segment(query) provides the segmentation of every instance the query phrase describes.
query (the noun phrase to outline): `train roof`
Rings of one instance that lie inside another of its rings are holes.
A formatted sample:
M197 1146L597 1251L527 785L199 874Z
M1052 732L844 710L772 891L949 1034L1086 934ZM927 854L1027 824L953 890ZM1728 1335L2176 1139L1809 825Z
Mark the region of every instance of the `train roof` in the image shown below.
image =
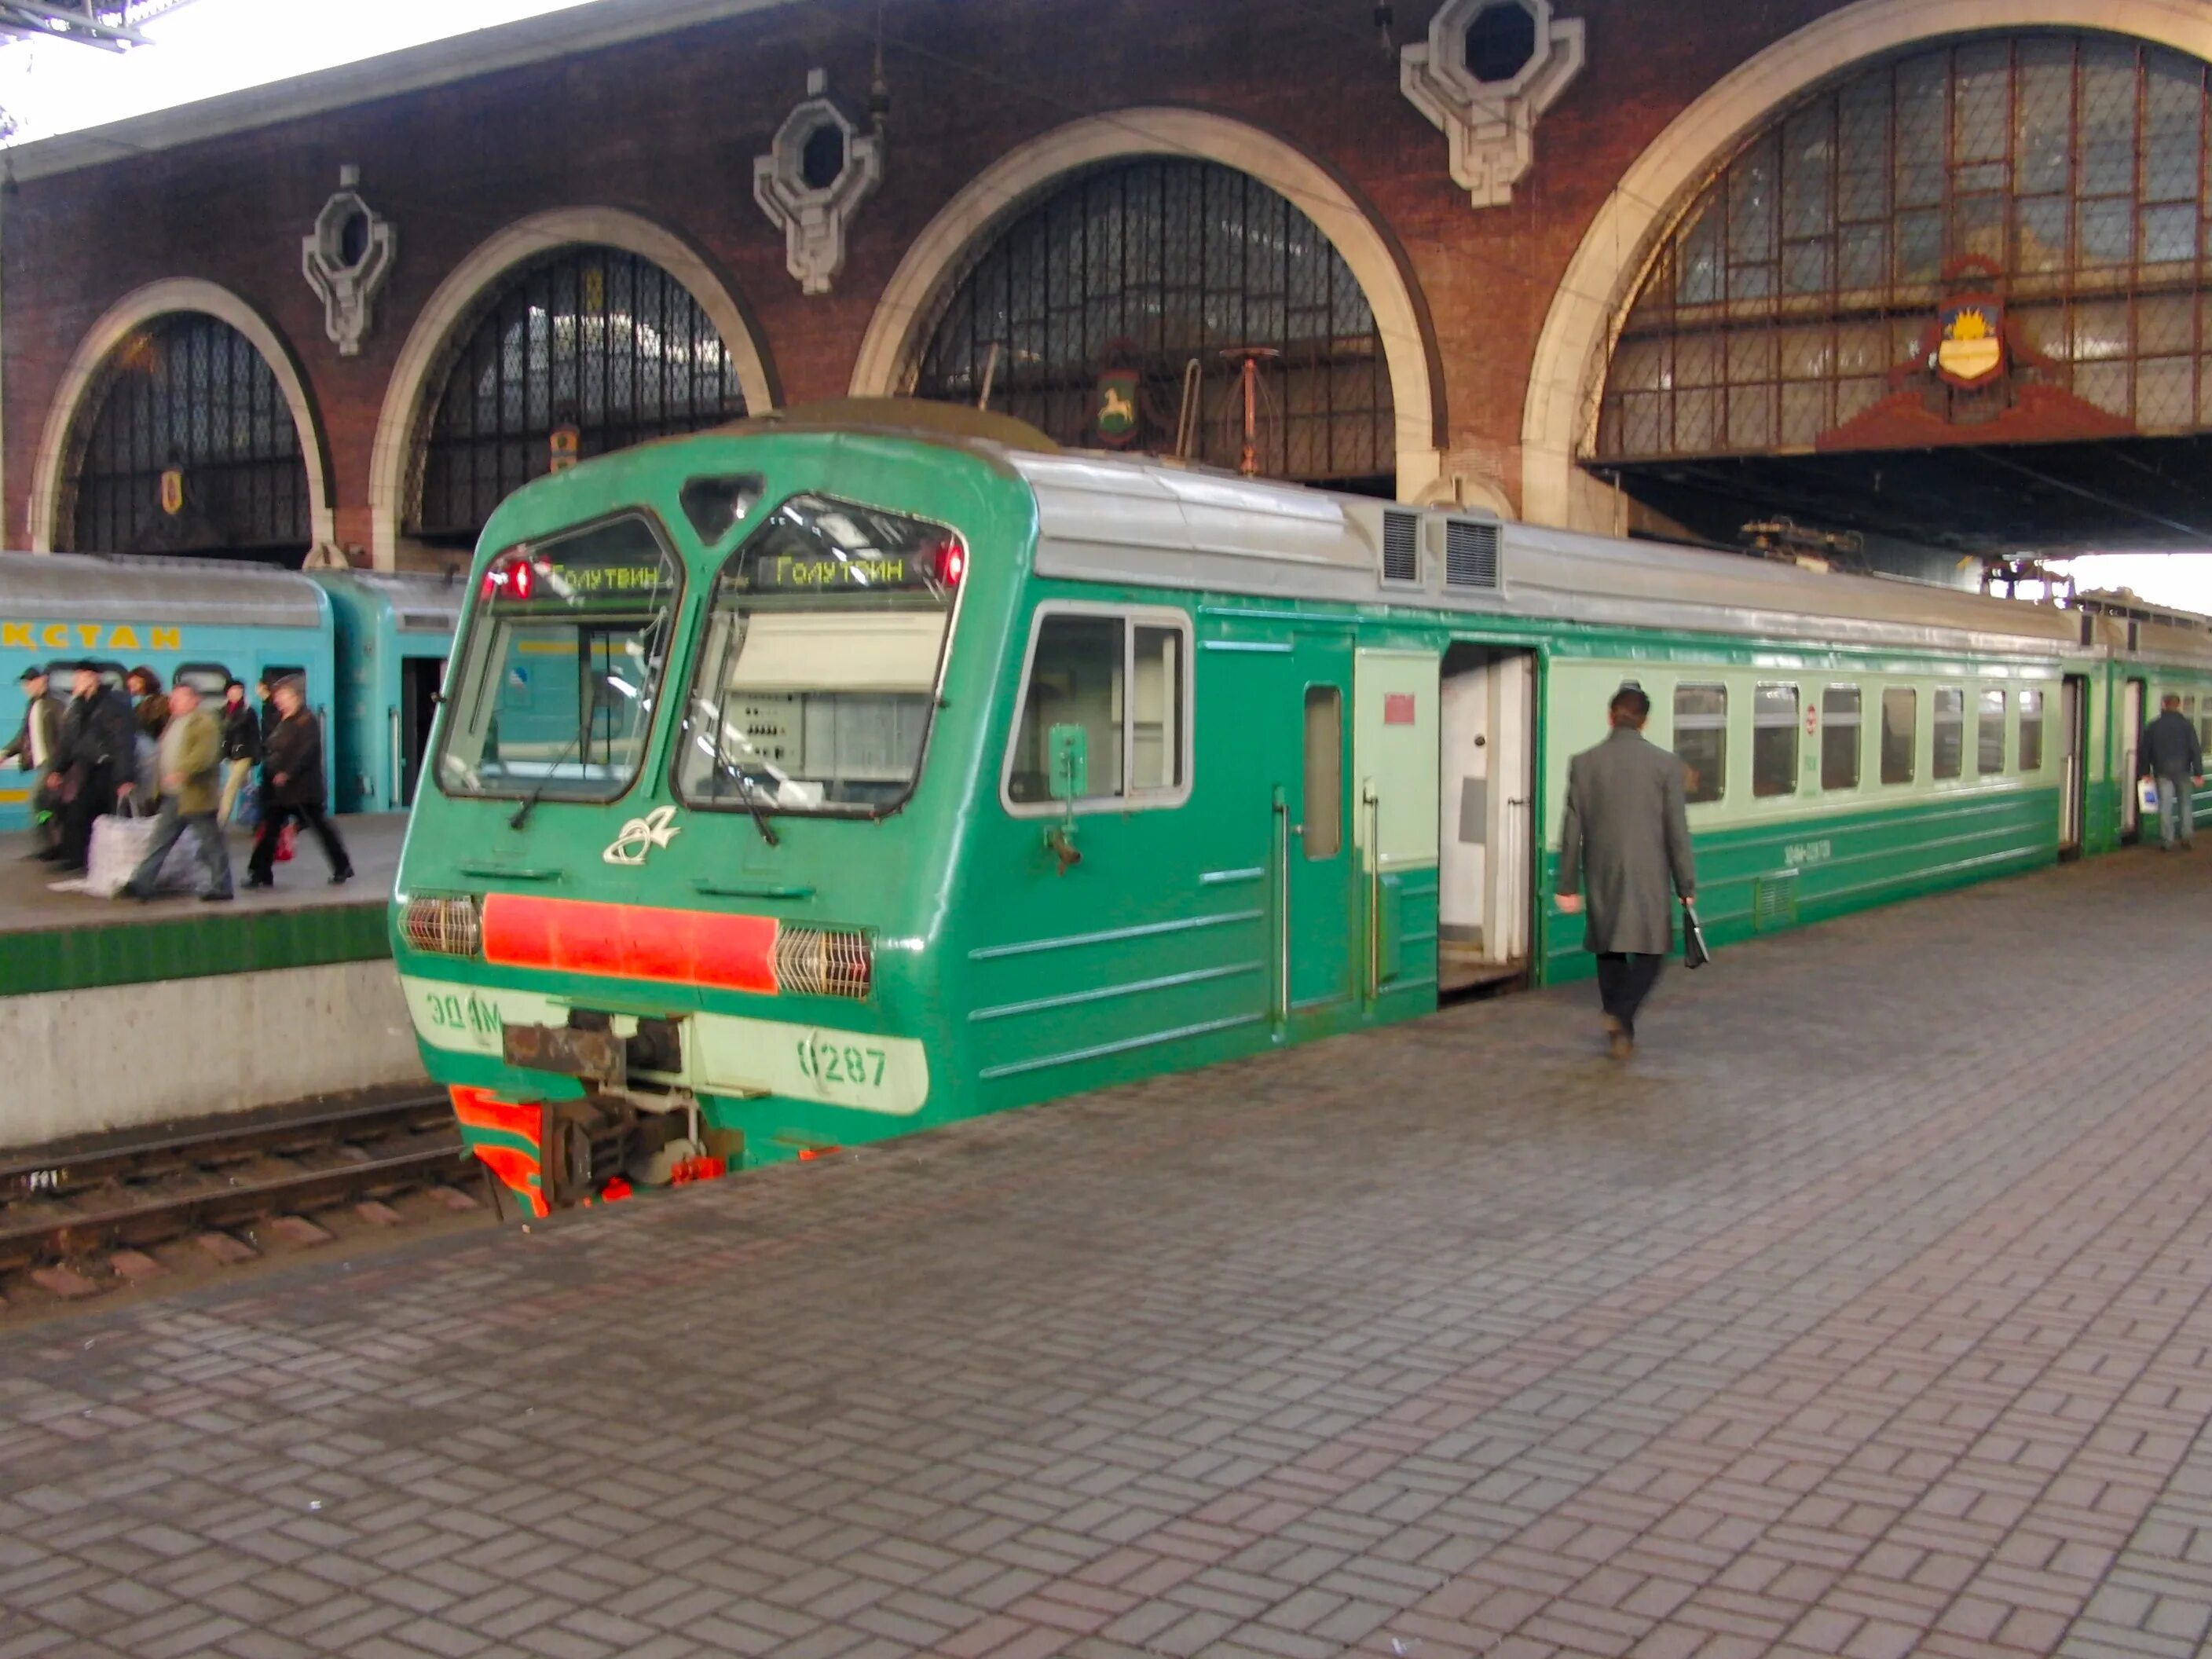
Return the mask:
M1039 573L1050 576L1358 603L1398 603L1479 613L1540 617L1595 626L1663 627L1797 641L1809 638L1868 647L2050 656L2083 648L2081 617L2051 606L1889 578L1826 573L1749 556L1594 536L1505 521L1476 510L1420 508L1150 459L1073 452L1006 451L1005 459L1033 489L1040 512Z
M459 578L426 573L401 573L354 569L316 572L312 579L334 593L347 593L391 614L395 627L403 632L451 634L457 629L468 591L467 583Z
M244 562L149 556L0 552L0 613L16 617L120 623L312 629L323 624L328 602L314 581L295 572Z

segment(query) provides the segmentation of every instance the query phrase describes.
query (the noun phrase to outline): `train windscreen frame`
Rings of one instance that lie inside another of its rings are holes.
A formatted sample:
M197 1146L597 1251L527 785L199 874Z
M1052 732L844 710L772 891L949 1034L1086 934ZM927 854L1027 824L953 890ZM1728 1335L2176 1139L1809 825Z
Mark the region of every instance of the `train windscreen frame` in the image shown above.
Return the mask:
M683 568L658 520L644 509L628 510L510 548L487 566L474 599L435 765L436 784L449 797L605 803L622 798L641 775L682 596Z

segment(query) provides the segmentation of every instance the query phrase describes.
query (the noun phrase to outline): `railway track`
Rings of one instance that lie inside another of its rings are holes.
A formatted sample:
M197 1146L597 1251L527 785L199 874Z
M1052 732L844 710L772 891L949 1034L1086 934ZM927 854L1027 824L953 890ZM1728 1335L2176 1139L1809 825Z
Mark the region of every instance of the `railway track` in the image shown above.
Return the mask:
M274 1121L125 1141L64 1157L44 1153L0 1159L0 1302L20 1302L27 1289L67 1301L170 1272L164 1248L199 1246L198 1259L228 1265L263 1255L271 1242L297 1245L327 1241L331 1213L349 1211L358 1221L388 1228L405 1224L401 1200L424 1200L430 1212L477 1209L478 1170L464 1151L443 1094L425 1093L297 1114Z

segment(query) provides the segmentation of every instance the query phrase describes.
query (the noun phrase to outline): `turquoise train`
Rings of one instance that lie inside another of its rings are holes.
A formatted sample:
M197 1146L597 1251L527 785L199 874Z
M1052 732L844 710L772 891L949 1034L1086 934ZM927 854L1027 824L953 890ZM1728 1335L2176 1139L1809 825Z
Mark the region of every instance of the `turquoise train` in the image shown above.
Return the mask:
M219 702L227 680L298 674L306 679L308 701L325 722L332 801L343 812L400 811L410 805L461 605L462 586L439 578L337 571L300 574L258 564L191 559L0 553L0 699L13 692L21 670L33 663L90 660L117 684L131 667L148 665L168 682L183 674ZM27 828L32 781L19 765L0 767L0 833ZM0 711L10 733L17 715Z
M593 1200L626 1185L782 1159L1429 1012L1455 991L1586 974L1580 925L1551 902L1567 759L1602 736L1608 698L1632 679L1653 698L1650 735L1689 768L1703 915L1715 943L2118 847L2134 834L2133 744L2145 708L2168 690L2212 726L2212 639L2197 629L1503 522L1477 511L1407 507L1148 459L1066 452L1016 422L927 406L875 404L792 413L603 457L517 492L489 523L393 903L392 945L427 1068L450 1089L468 1143L532 1211Z

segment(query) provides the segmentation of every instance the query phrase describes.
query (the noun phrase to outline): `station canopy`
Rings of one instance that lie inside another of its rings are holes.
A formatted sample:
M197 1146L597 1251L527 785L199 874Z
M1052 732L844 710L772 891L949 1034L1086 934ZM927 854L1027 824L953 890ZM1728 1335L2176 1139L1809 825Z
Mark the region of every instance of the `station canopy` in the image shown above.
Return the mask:
M2040 31L1970 37L1863 66L1778 112L1680 203L1624 313L1583 465L1663 518L1728 545L1753 522L1778 519L1958 556L2212 549L2212 93L2203 58L2107 35Z
M149 44L139 31L144 22L189 3L188 0L0 0L0 37L76 41L118 52Z

